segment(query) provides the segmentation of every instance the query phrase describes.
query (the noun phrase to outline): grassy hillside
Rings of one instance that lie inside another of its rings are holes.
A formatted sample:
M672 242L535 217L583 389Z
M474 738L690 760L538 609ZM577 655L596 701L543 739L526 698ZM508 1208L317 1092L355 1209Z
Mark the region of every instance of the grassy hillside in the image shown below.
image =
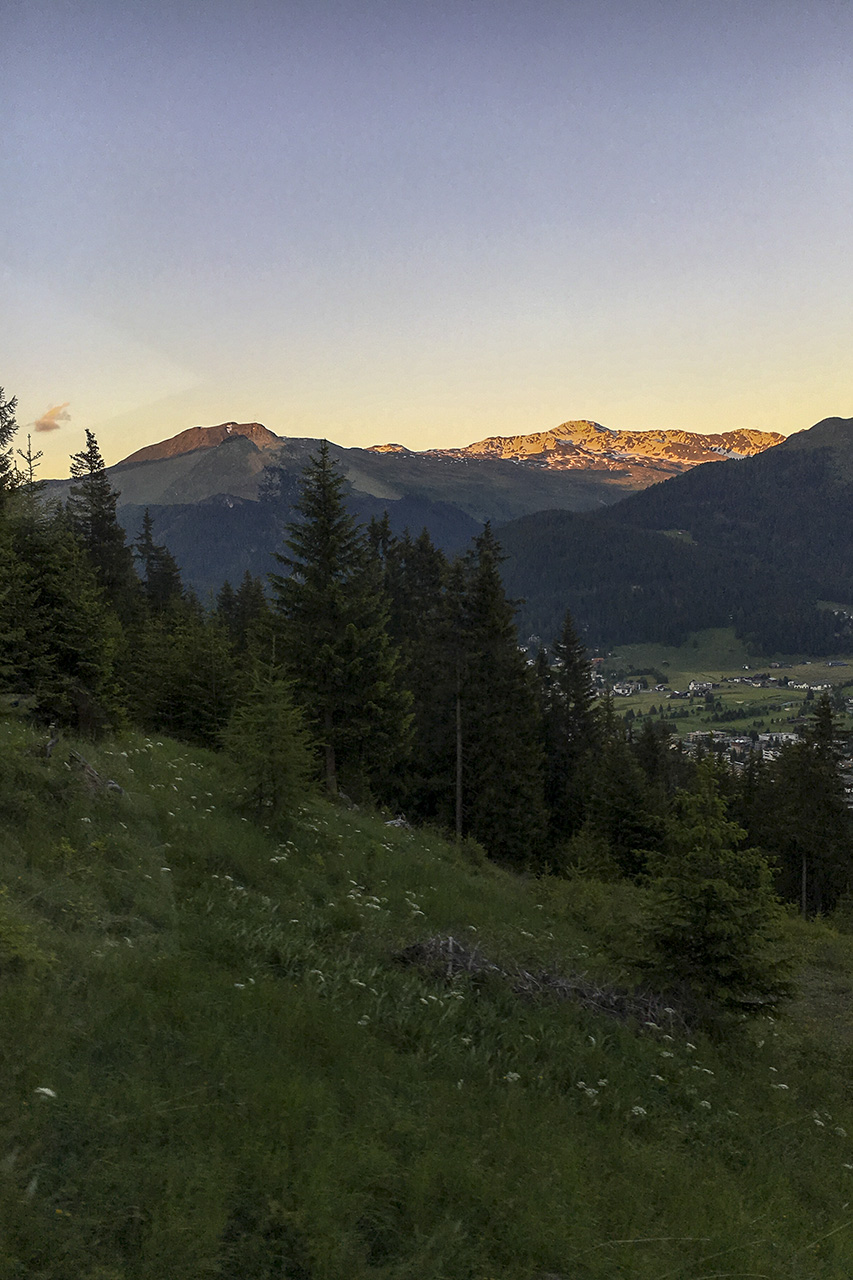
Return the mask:
M778 1280L847 1280L853 1269L853 1098L851 1088L853 938L825 924L787 924L805 993L787 1015L713 1038L681 1024L676 1013L609 997L632 982L632 934L644 900L634 886L518 878L483 862L474 845L458 850L428 833L389 826L378 816L308 800L286 832L265 831L232 808L228 761L169 742L135 736L96 748L63 741L45 758L42 737L13 722L0 724L0 1056L0 1278L105 1280L289 1277L293 1280L615 1280L693 1280L713 1276L763 1276ZM556 975L583 974L570 999ZM76 747L97 775L69 756Z

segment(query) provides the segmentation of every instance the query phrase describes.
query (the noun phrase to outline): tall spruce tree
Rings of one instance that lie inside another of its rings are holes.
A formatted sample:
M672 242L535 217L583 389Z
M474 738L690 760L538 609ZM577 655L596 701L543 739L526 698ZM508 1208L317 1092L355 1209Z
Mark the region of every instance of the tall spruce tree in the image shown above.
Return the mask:
M625 721L615 713L610 698L603 698L597 708L597 756L594 769L589 774L589 792L584 829L605 841L613 864L622 875L634 877L644 872L648 851L660 848L665 804L662 797L658 806L629 741Z
M829 696L825 694L814 705L812 720L801 742L783 748L776 759L757 772L750 789L748 812L750 837L767 850L778 868L778 885L783 898L798 905L803 916L832 911L841 896L853 885L853 814L847 805L839 765L840 735Z
M288 526L287 554L276 557L291 573L271 576L276 608L281 622L282 647L281 660L293 682L295 695L323 751L323 773L327 789L335 794L340 783L355 792L369 791L385 799L388 781L397 760L409 751L410 698L397 679L398 653L388 633L388 603L383 587L381 562L369 547L363 530L346 511L343 495L344 480L332 465L328 443L324 441L304 472L302 493L297 508L302 519Z
M443 553L434 546L426 529L414 541L407 532L400 540L392 537L385 521L372 523L370 537L384 559L386 588L390 599L390 631L401 653L400 680L412 697L413 736L411 753L398 772L401 806L408 815L449 828L454 827L454 776L452 759L455 731L456 665L453 651L463 642L457 608L455 613L451 602L464 593L454 591L451 580L454 576Z
M274 819L284 818L291 814L304 794L314 763L311 743L304 728L302 713L293 703L290 687L275 671L258 666L254 670L250 687L236 706L222 737L223 744L233 759L247 798L257 814Z
M120 629L116 618L106 606L92 568L80 544L68 528L63 513L54 507L31 503L25 492L13 494L0 526L0 686L17 695L39 715L95 733L115 720L119 712L114 667Z
M17 398L5 399L4 389L0 386L0 511L2 509L6 496L15 484L15 468L13 460L13 440L17 427L16 415Z
M745 847L746 832L730 820L720 789L719 765L709 758L698 765L693 791L680 791L675 796L663 849L650 858L652 903L645 925L645 939L650 951L650 963L661 978L686 989L713 1008L728 1008L750 1013L762 1012L790 993L787 963L779 948L781 908L773 890L771 871L761 850Z
M570 614L566 613L560 634L552 647L552 660L545 669L541 663L537 667L537 674L543 687L543 741L546 763L545 796L549 811L550 834L554 840L570 838L580 829L586 816L592 777L601 742L600 721L596 713L591 668L585 648L577 637Z
M172 604L181 598L183 591L179 568L174 558L165 545L155 543L153 533L153 520L147 507L143 516L141 531L133 544L133 550L138 559L143 593L149 611L155 614L161 614Z
M451 670L457 685L456 719L461 809L462 831L476 837L492 856L519 866L540 865L544 851L545 817L541 739L534 679L519 644L514 619L515 607L506 597L500 572L503 555L488 523L467 561L461 614L461 645L457 645Z
M67 507L71 527L80 539L109 602L124 621L136 612L140 597L139 583L135 573L132 553L126 542L124 531L117 519L117 492L111 487L94 432L86 430L86 447L71 458L71 475L75 482L71 487Z

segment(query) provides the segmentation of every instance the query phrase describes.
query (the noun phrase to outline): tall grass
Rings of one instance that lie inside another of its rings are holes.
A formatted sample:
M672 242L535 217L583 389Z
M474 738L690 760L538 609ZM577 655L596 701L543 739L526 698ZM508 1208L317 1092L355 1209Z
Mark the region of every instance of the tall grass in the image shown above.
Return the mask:
M808 995L786 1017L717 1035L616 1021L566 1001L520 998L501 972L445 976L399 962L402 951L416 940L452 935L500 966L582 972L602 982L631 982L631 935L643 902L637 888L512 876L424 832L386 826L382 817L307 800L285 828L265 830L240 816L227 760L166 741L132 737L96 748L64 743L45 759L36 736L14 722L0 727L0 1065L0 1276L71 1280L194 1280L198 1277L419 1280L543 1280L694 1280L713 1275L764 1275L776 1280L847 1280L853 1270L853 1116L849 1051L853 1030L833 994L853 973L852 940L824 925L789 924ZM91 789L67 756L73 746L124 792Z

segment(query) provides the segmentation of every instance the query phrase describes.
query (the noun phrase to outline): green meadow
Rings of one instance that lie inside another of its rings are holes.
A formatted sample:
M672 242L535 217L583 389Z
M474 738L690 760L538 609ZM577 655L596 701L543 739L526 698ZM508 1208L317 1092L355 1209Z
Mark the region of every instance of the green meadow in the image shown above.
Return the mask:
M853 937L849 918L785 924L801 994L780 1016L707 1028L687 1024L660 992L654 1019L623 1000L621 1017L606 1011L608 994L636 987L636 929L645 905L642 887L511 874L487 862L473 841L456 848L431 832L386 825L389 817L307 797L286 828L270 831L240 812L226 757L138 734L96 746L62 739L47 759L43 736L12 720L0 724L0 1057L0 1277L4 1280L196 1280L200 1277L309 1280L693 1280L740 1275L778 1280L847 1280L853 1271ZM579 975L590 998L565 998L553 976ZM435 959L450 937L468 967ZM541 980L520 992L522 971Z
M800 655L776 654L761 658L749 653L731 628L697 631L680 647L646 644L619 646L604 660L603 669L610 679L637 672L659 672L669 689L686 691L691 680L714 682L720 686L713 690L715 706L707 709L700 697L691 701L672 700L654 690L655 677L646 675L650 688L617 701L617 708L623 715L632 709L636 717L664 707L664 714L688 712L671 722L679 734L712 727L747 734L753 727L763 732L788 731L806 707L807 691L783 687L755 688L749 685L726 683L736 677L749 677L760 673L788 679L792 684L850 686L846 695L853 698L853 655L839 655L834 659L808 659ZM713 722L713 711L736 712L736 719ZM853 722L842 714L840 723L848 728Z

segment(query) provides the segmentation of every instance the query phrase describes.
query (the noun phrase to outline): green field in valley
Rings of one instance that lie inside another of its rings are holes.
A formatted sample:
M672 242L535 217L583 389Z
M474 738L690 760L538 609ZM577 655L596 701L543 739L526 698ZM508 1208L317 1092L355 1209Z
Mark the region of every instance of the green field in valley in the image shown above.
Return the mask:
M647 716L652 709L668 718L679 734L707 727L747 733L754 728L761 732L788 731L818 694L782 685L763 688L736 682L764 675L796 685L830 685L836 691L849 684L843 696L853 699L853 655L840 655L827 659L809 659L799 655L772 655L761 659L749 653L731 629L716 629L694 633L683 646L639 645L621 646L608 655L599 667L611 684L643 672L649 688L616 700L616 709L621 715ZM687 691L691 680L714 683L713 704L707 706L702 695L688 700L667 698L669 691ZM853 719L839 708L841 727L852 727ZM650 672L660 673L667 691L655 691L656 678Z

